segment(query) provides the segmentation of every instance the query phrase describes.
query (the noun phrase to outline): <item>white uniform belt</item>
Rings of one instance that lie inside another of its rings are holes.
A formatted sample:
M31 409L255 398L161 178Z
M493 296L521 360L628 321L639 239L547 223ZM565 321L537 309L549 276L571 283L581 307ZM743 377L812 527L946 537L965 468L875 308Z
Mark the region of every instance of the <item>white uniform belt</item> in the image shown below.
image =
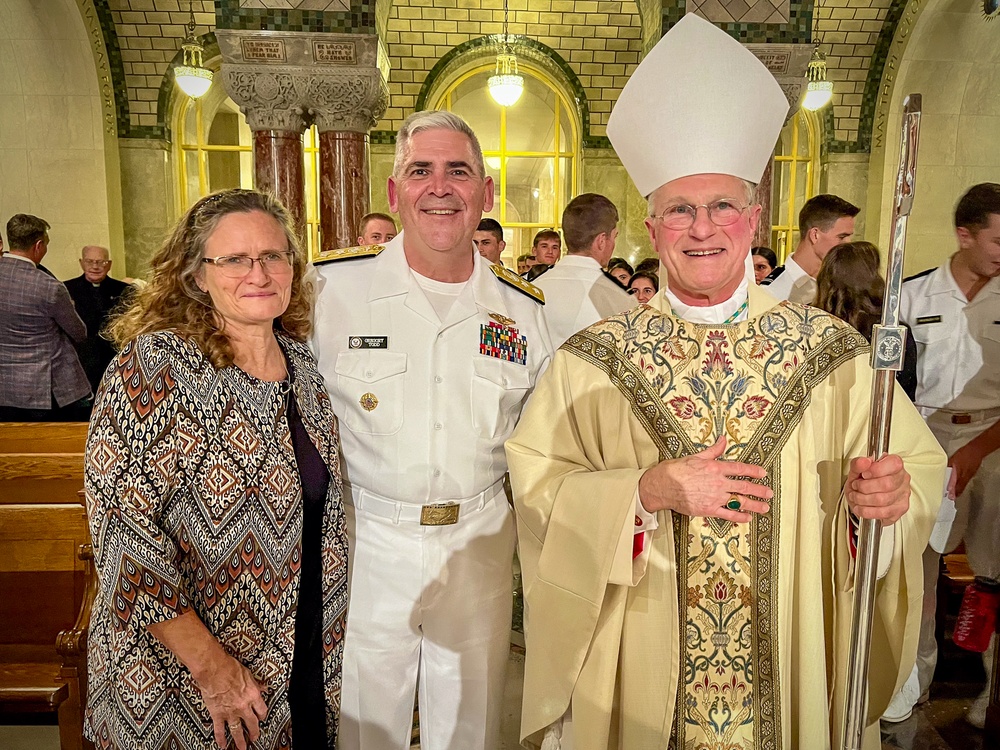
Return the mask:
M451 525L457 523L459 518L482 509L496 496L502 494L503 476L485 490L470 498L423 505L399 502L360 487L345 483L344 499L349 504L362 511L391 520L395 523L415 523L427 526Z
M1000 417L1000 407L995 408L971 411L958 411L945 408L941 408L918 405L919 408L930 411L927 418L932 418L945 419L949 421L953 424L967 424L976 423L993 419Z

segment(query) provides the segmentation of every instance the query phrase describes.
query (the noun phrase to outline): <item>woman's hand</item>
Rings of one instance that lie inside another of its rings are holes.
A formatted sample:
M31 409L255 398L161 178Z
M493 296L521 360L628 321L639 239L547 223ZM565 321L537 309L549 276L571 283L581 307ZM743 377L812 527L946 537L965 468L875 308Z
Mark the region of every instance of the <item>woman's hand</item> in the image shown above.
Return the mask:
M266 718L268 711L260 687L251 673L243 664L229 655L200 619L195 612L189 611L173 619L150 624L148 628L151 634L167 647L190 672L200 690L213 722L214 737L218 746L223 750L227 747L226 730L230 732L238 750L247 750L248 741L255 742L260 734L260 722Z
M260 721L266 718L267 710L259 685L246 667L228 654L223 654L219 664L203 671L202 678L195 678L213 722L214 734L217 745L223 750L227 747L226 730L230 732L238 749L247 750L247 736L252 743L260 736Z

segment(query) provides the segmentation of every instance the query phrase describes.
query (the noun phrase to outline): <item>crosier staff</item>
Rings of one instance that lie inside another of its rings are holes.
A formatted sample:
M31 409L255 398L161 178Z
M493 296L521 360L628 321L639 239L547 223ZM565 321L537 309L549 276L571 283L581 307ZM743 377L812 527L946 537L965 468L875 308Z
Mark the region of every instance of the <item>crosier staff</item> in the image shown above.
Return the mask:
M874 461L888 453L895 374L903 365L906 330L899 323L900 291L903 278L903 264L907 222L913 203L921 105L921 94L909 94L904 101L899 167L894 194L894 210L881 323L872 328L872 365L875 369L869 427L868 454ZM867 715L868 674L881 523L878 519L861 519L857 554L843 739L843 750L861 750Z

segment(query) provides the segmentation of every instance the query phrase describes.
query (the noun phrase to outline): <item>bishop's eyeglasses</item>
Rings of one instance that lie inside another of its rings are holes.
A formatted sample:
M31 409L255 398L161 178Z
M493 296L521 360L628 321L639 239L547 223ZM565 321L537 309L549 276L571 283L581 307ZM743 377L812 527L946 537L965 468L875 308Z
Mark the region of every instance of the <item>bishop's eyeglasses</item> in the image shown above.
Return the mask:
M263 271L269 276L275 277L291 274L293 265L293 251L272 251L263 253L257 259L246 255L229 255L202 259L203 263L214 265L225 276L231 278L241 278L251 274L254 262L258 263Z
M699 208L705 207L711 222L718 226L728 226L737 222L742 214L750 206L741 206L731 199L721 199L707 204L692 205L688 204L678 204L667 207L661 213L652 215L651 218L661 220L665 227L674 230L684 230L692 226L696 219Z

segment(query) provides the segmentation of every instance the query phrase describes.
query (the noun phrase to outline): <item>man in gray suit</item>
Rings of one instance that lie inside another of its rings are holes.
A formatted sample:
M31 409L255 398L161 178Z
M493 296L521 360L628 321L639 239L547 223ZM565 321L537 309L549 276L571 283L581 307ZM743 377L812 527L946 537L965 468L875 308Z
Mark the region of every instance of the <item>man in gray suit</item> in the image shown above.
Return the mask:
M34 216L17 213L7 224L8 252L0 258L0 421L70 421L87 418L86 404L91 394L90 386L73 343L86 340L87 328L76 311L66 287L37 266L47 252L49 223Z

